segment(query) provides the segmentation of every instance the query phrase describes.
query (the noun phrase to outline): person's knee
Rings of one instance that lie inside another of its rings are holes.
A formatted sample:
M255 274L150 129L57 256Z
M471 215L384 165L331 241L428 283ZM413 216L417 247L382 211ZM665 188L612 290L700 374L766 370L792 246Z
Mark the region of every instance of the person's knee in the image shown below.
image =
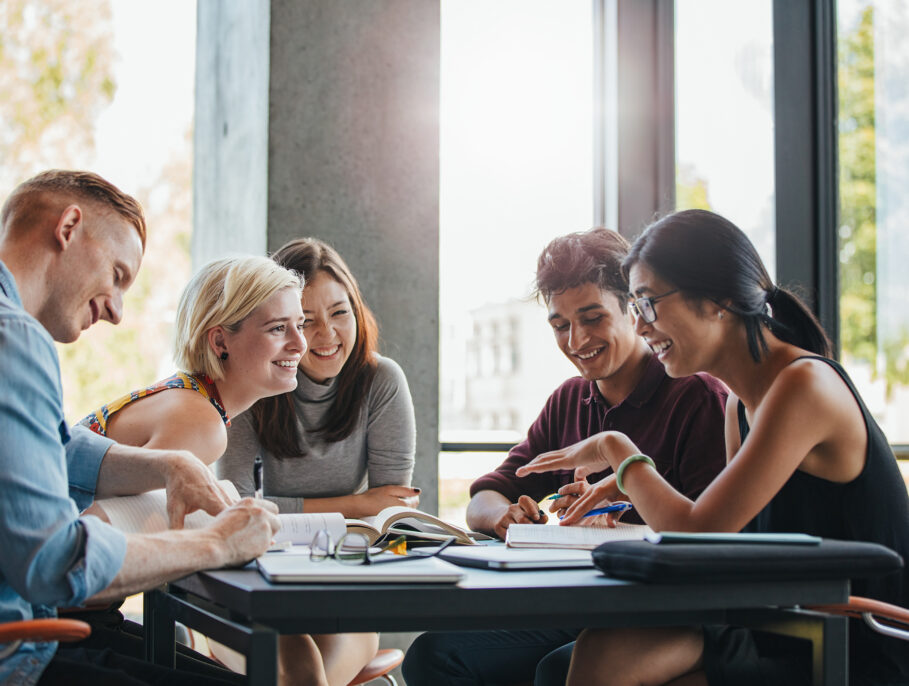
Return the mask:
M450 634L428 632L417 637L407 651L402 666L402 672L405 682L410 686L433 686L449 683L448 679L457 675L452 656L458 652L452 642Z
M534 678L534 686L564 686L568 674L574 643L570 643L555 650L546 655L537 665Z

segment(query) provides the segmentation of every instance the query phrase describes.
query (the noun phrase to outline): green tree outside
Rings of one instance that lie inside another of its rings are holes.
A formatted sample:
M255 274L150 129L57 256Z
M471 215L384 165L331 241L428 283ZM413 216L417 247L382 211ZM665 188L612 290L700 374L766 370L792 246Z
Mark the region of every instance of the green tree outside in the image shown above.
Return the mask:
M841 347L843 356L851 362L867 363L874 370L879 352L892 353L878 350L876 319L876 177L874 33L874 11L872 5L864 8L854 29L840 36L838 57L840 206L839 249ZM894 381L887 375L888 386Z

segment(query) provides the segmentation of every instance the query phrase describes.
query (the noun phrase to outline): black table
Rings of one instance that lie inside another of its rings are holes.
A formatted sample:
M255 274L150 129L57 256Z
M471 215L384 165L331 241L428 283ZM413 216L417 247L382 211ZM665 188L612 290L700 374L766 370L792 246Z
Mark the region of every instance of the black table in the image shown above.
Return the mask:
M457 584L269 584L254 568L196 573L145 595L146 650L148 658L161 665L174 665L174 621L178 621L246 655L249 684L275 684L277 635L289 633L330 633L376 631L475 630L558 627L661 626L703 623L731 623L809 639L813 643L815 684L845 686L847 682L847 620L792 608L796 606L846 602L849 590L849 580L801 581L656 585L609 579L593 569L544 571L506 572L464 568L467 577Z

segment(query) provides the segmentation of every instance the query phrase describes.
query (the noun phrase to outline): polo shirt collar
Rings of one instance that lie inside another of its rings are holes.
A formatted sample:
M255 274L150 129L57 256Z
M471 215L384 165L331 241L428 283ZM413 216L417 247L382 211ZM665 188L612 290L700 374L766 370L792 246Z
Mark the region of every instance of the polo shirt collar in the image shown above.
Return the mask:
M637 385L621 404L628 403L637 408L641 408L650 400L666 377L665 368L655 355L651 354L649 358L642 377ZM586 405L590 405L592 402L605 403L594 381L590 381L589 386L589 395L581 401Z
M12 274L0 259L0 292L7 298L20 308L22 307L22 301Z

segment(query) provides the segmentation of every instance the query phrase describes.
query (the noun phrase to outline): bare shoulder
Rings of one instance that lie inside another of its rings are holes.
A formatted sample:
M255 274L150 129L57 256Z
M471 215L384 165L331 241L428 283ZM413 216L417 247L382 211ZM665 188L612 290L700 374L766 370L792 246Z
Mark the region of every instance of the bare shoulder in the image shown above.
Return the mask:
M220 415L208 399L197 392L185 389L172 389L156 393L136 401L125 407L112 418L111 437L125 443L160 449L189 450L209 465L220 456L226 447L226 429Z
M820 359L805 358L795 360L779 372L770 389L777 396L782 396L801 401L811 401L821 407L841 406L845 409L855 408L855 399L846 383L832 366Z

